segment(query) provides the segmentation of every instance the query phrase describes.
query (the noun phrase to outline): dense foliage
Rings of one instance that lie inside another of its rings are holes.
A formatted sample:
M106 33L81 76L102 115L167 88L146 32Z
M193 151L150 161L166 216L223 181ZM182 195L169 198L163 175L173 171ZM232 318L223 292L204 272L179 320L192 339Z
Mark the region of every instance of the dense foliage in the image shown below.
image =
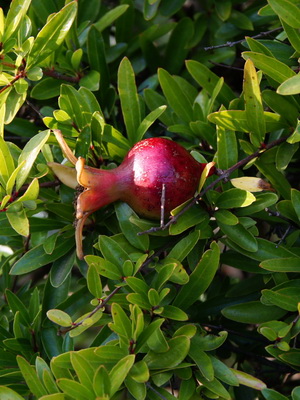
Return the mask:
M297 68L300 51L300 9L298 0L190 0L127 0L115 1L85 0L14 0L0 11L0 289L0 398L12 400L27 399L59 400L128 399L233 399L300 400L300 306L300 232L299 141L300 79ZM219 175L208 176L208 169L203 173L196 196L189 204L173 211L171 219L163 224L141 218L125 203L117 202L102 208L91 216L84 230L84 260L76 258L74 231L74 190L61 183L47 164L54 162L70 165L52 132L60 130L76 157L84 157L88 165L105 169L115 168L134 144L144 138L165 136L183 145L200 162L215 162Z

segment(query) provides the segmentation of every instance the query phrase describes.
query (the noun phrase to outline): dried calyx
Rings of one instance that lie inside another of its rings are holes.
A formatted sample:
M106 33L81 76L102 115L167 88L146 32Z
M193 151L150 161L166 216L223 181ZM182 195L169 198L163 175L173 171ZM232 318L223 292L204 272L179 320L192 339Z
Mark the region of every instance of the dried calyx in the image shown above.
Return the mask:
M188 151L178 144L168 139L160 138L145 139L137 143L128 153L121 164L117 168L110 170L98 169L86 166L83 157L76 158L67 144L59 130L53 130L56 138L63 152L67 158L75 167L76 171L72 168L55 163L48 163L57 177L65 184L74 188L79 184L85 189L77 197L76 212L76 238L77 254L79 258L83 259L82 240L82 230L87 219L94 211L117 200L125 201L138 215L151 219L159 219L161 215L162 188L164 187L164 208L165 216L169 215L170 211L194 196L197 189L201 174L206 164L197 162Z

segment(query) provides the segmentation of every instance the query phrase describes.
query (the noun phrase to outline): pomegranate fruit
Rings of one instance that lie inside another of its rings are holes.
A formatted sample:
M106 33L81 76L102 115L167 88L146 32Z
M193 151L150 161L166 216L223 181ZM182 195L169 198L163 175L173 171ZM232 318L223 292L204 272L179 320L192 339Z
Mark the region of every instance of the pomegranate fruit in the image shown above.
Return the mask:
M54 132L65 154L76 167L77 175L77 181L84 189L77 198L76 211L77 224L76 231L77 252L79 257L83 257L81 245L83 225L90 214L102 207L117 200L125 201L138 215L152 219L159 219L161 215L162 194L164 186L164 211L167 216L172 209L191 198L195 193L203 170L206 164L197 162L182 146L168 139L160 138L153 138L145 139L137 143L128 153L121 164L117 168L110 170L97 169L92 167L86 166L83 158L76 158L68 147L59 130ZM65 183L57 171L57 164L50 162L50 166L59 178Z

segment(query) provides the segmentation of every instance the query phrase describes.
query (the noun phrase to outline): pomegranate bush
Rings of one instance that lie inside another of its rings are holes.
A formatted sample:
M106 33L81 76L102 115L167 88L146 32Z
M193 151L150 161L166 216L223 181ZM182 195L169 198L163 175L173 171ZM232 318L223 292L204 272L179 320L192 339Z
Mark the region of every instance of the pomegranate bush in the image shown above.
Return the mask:
M300 257L299 116L299 94L300 10L297 2L285 0L227 1L112 1L14 0L0 9L0 284L2 295L0 319L0 398L13 400L26 399L58 400L131 399L235 399L298 400L300 396L299 369Z

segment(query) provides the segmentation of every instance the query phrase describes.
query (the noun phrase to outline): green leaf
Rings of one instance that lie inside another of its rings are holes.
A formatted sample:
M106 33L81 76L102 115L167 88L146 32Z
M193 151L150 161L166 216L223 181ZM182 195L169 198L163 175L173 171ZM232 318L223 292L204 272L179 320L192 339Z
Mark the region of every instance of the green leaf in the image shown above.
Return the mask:
M211 249L206 251L199 262L196 267L191 274L189 282L181 288L174 301L173 305L181 308L182 309L186 309L193 304L208 287L213 279L219 265L219 261L220 251L218 246L214 241L211 245Z
M111 384L110 380L109 375L106 369L103 365L100 365L100 366L96 371L93 378L93 388L96 395L100 397L103 396L103 397L107 396L108 398L111 388Z
M13 158L9 150L9 148L3 137L0 134L0 155L1 159L0 168L0 185L1 183L3 187L6 187L6 185L11 175L15 169Z
M102 258L98 256L90 255L89 255L85 257L85 260L89 266L94 265L96 268L99 274L113 280L121 280L122 278L122 273L121 268L120 268L111 262Z
M261 300L263 303L270 304L277 306L285 310L290 311L297 311L299 301L300 301L299 287L287 287L289 288L284 288L276 290L270 290L266 289L262 290L262 296Z
M186 65L187 69L192 76L198 84L202 87L210 94L212 94L219 80L219 77L203 64L197 61L193 60L187 60ZM236 97L231 88L227 84L223 84L222 88L220 92L217 97L217 99L220 103L225 105L227 107L230 101Z
M101 32L106 28L110 26L113 22L126 12L129 6L128 4L125 4L114 7L98 20L94 25L97 29L100 33Z
M0 40L4 43L18 30L22 21L26 14L31 2L31 0L16 0L11 3L10 6L9 10L6 17L5 24L4 37Z
M288 397L285 396L281 394L275 390L271 389L269 389L265 387L264 389L263 387L262 393L265 399L268 400L288 400Z
M300 76L299 74L289 78L283 82L281 84L277 89L277 93L278 93L281 95L292 95L299 94L300 92Z
M32 366L22 357L18 355L17 358L17 362L19 367L28 387L35 397L39 398L43 396L47 394L47 392L43 385L38 378L38 377L33 366Z
M281 23L288 37L288 39L295 50L295 51L300 52L300 39L298 31L298 29L292 28L289 24L282 20L281 19Z
M260 53L252 52L243 52L242 55L244 59L250 58L253 62L257 69L261 69L263 73L267 75L279 83L283 82L287 79L295 76L295 72L288 66L282 62L274 58Z
M114 240L110 237L103 235L102 234L99 238L99 246L102 253L105 258L119 267L121 272L121 269L124 263L129 257L126 251Z
M218 223L229 225L235 225L239 223L239 219L234 214L229 211L225 209L220 209L214 213L214 215Z
M196 245L200 237L200 231L198 230L193 231L195 232L190 232L186 237L182 239L177 243L175 244L168 255L168 258L173 258L181 262L183 261Z
M215 357L210 354L208 354L211 360L214 370L214 375L223 382L228 384L229 385L234 386L238 386L239 382L236 376L235 375L227 365Z
M47 141L51 131L47 130L36 135L27 142L20 155L18 161L19 164L25 161L25 162L20 170L16 179L16 188L18 191L26 180L32 167L32 166L36 159L41 149Z
M161 329L159 328L151 335L147 341L147 345L150 349L156 353L163 353L169 350L169 346L167 341ZM145 364L148 371L148 367L147 364L143 361Z
M29 221L27 217L26 213L23 207L18 211L13 209L7 211L6 214L7 218L9 221L12 227L19 235L23 236L28 237L29 233L30 233L29 228Z
M93 264L89 266L87 274L87 285L90 292L95 298L100 299L102 296L102 286L100 277L96 267Z
M16 392L10 388L5 386L0 386L0 396L2 400L24 400L24 398L22 397Z
M90 71L80 79L79 84L80 86L88 89L91 91L97 91L99 90L100 82L100 73L97 71L92 70Z
M246 113L246 111L242 110L225 110L223 111L219 111L208 115L208 120L213 123L217 125L226 129L240 132L244 132L249 133L251 129L248 124ZM277 114L265 111L264 113L264 117L266 125L266 132L274 131L288 126L286 120L281 116Z
M280 354L279 358L285 362L286 362L293 365L300 366L300 354L299 349L293 349L293 350L287 353Z
M194 24L190 18L185 17L180 19L175 28L172 32L168 41L166 49L165 58L166 59L165 66L166 70L171 74L175 74L179 73L185 60L189 50L188 45L193 36L194 32Z
M61 378L57 380L57 383L60 389L68 396L69 396L74 399L90 400L94 398L94 393L90 390L78 382L70 379L65 378Z
M125 57L121 62L119 67L118 74L118 90L120 98L123 118L125 123L128 138L131 145L135 144L137 141L137 131L141 123L141 119L140 106L136 87L134 71L131 64L129 60Z
M139 125L136 135L136 140L137 142L143 139L143 137L152 124L164 113L167 107L166 105L163 105L158 107L148 114Z
M300 220L300 191L296 190L297 189L292 189L291 192L291 200L295 211L297 215L299 220Z
M94 370L87 357L85 357L81 354L78 352L71 352L71 360L72 366L75 371L78 378L81 384L92 391L93 391L93 378Z
M218 224L223 233L232 241L245 250L249 252L255 252L258 250L258 246L256 238L254 237L252 233L248 230L240 223L239 223L235 225L229 225L223 224L218 221Z
M124 311L120 305L116 303L112 303L112 313L113 323L109 323L110 329L111 329L117 333L117 334L130 340L132 335L132 329L131 322L129 318Z
M201 383L204 386L210 391L223 399L230 400L231 398L230 394L228 392L220 382L215 378L209 381L205 377L200 375L201 374L197 374L197 378Z
M277 89L277 93L272 90L267 89L262 92L262 96L265 103L275 112L279 114L288 121L289 124L293 126L295 125L297 120L299 111L297 106L292 102L290 98L283 97L279 94Z
M74 245L74 238L69 238L71 239L66 239L59 242L54 251L50 254L46 254L43 247L43 244L38 245L30 250L20 259L14 264L10 272L11 275L19 275L27 273L37 269L44 265L54 261L62 256L68 252Z
M170 369L175 367L183 361L187 355L190 347L190 340L185 336L178 336L173 338L168 341L169 349L163 353L157 353L150 350L144 358L144 360L147 364L150 369Z
M257 390L262 390L266 388L266 384L258 378L254 377L253 376L242 371L231 368L230 370L234 373L237 378L239 383L246 386L250 387Z
M243 323L250 324L256 324L266 322L280 318L287 312L275 306L266 306L258 301L251 301L253 302L248 302L234 305L223 308L222 313L225 317L231 320Z
M271 7L276 14L284 21L289 25L292 27L297 29L300 28L300 11L298 5L293 3L292 1L286 0L268 0L268 2Z
M194 226L201 223L206 220L208 215L204 209L196 206L193 206L177 219L176 224L172 224L169 229L170 235L177 235ZM181 207L180 205L179 207L174 210L172 210L171 214L176 216L177 211L180 211Z
M20 318L23 325L27 326L31 323L31 319L28 313L27 309L23 303L19 298L19 297L12 292L8 289L5 290L5 295L9 306L12 312L15 314L18 312L20 313Z
M122 231L124 235L131 245L143 251L147 251L149 248L149 235L138 235L140 229L137 225L133 224L130 220L132 218L139 218L136 214L126 203L122 202L117 202L115 205L116 214Z
M162 316L168 319L176 320L177 321L186 321L189 319L187 314L179 308L171 305L167 305L163 307L163 311L159 314Z
M288 258L280 258L265 260L260 263L260 267L261 267L269 271L276 272L300 272L300 258L290 257Z
M224 192L217 198L216 202L216 206L220 208L228 208L245 207L251 205L256 199L254 195L248 191L236 188L233 188L228 190Z
M70 316L66 313L63 311L57 309L53 309L48 311L47 312L47 317L53 322L61 326L66 327L70 327L72 324L72 320Z
M238 152L236 136L235 131L227 130L220 126L217 126L217 149L216 160L218 168L226 170L237 162L238 158Z
M202 374L207 380L212 381L214 378L214 371L212 363L210 357L202 350L198 348L196 343L194 340L195 336L191 341L191 347L190 345L189 355L197 365L197 366Z
M125 357L120 360L112 369L109 374L111 385L110 396L111 396L116 393L117 390L119 389L130 370L134 363L135 357L136 356L132 354Z
M64 40L75 18L77 11L77 1L72 1L65 6L57 13L49 19L45 26L41 29L36 37L33 45L28 55L27 62L27 67L28 69L43 62L47 57L57 50Z
M217 335L208 334L204 336L196 335L192 338L192 344L199 349L205 351L211 351L216 349L220 347L226 340L228 335L227 331L220 331L218 335L216 336Z
M160 68L158 71L158 76L161 87L166 98L170 106L178 116L180 118L185 122L190 123L188 122L193 121L193 112L192 105L188 98L174 78L164 69Z
M73 267L75 263L76 256L76 252L72 249L64 255L58 259L54 261L50 271L50 277L51 285L56 288L62 285L70 274ZM44 249L47 254L52 254L55 248L57 241L56 243L57 236L53 245L54 247L50 249L51 251L47 251L47 245L45 249L45 242L44 245Z
M258 147L264 142L264 137L266 129L264 115L260 90L259 83L256 71L253 62L249 59L247 59L244 68L244 81L243 85L245 106L247 121L251 134L251 139L252 143Z

